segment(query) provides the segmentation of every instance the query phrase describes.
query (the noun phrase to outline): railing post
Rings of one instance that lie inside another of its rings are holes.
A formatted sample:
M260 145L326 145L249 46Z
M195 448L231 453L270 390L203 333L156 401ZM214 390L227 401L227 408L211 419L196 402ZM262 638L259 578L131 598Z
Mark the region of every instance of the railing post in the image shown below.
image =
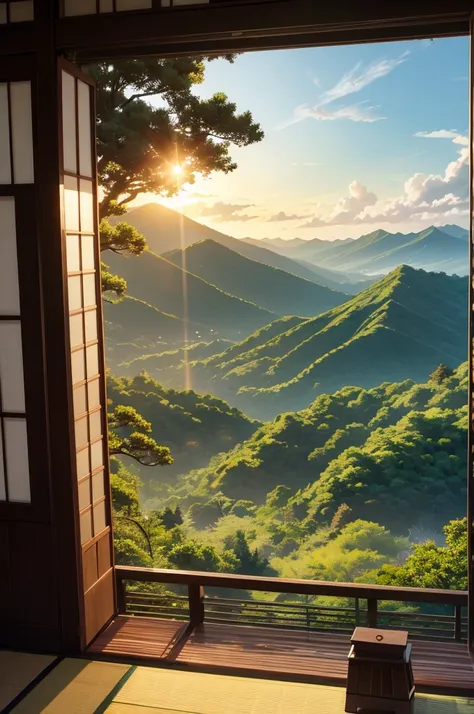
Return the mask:
M126 614L126 582L122 578L118 577L117 580L117 605L119 614Z
M205 610L204 612L204 589L202 585L192 583L188 585L188 591L189 613L191 624L195 626L202 624L204 621Z
M462 637L462 605L455 605L455 622L454 637L456 641L461 641Z
M355 622L356 626L359 626L360 622L360 606L359 597L355 598Z
M367 598L367 609L368 627L373 628L377 628L378 610L378 603L376 598Z

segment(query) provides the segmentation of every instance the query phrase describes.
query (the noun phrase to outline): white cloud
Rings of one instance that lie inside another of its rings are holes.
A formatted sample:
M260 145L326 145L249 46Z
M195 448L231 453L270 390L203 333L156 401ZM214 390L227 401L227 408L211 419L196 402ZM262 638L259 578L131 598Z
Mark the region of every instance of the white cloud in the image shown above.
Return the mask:
M308 228L319 227L327 225L340 225L353 223L357 216L367 208L376 204L377 198L375 194L368 191L366 187L357 181L353 181L349 186L349 195L339 199L330 215L326 218L315 217L302 226Z
M351 70L345 74L337 84L329 90L323 93L319 102L319 106L331 103L336 100L358 92L378 79L388 75L398 66L404 62L409 53L405 52L399 58L395 58L391 60L379 60L364 68L360 62Z
M301 105L295 108L292 118L284 122L276 127L277 130L281 130L309 118L321 121L331 121L343 119L358 122L372 123L386 118L377 113L377 107L371 106L366 102L359 103L336 108L331 108L323 106L310 107L307 105Z
M460 134L455 130L446 130L442 129L429 132L423 131L416 132L413 136L418 138L447 139L456 139L460 138ZM464 139L466 138L462 137Z
M423 138L449 138L453 144L461 147L455 160L449 163L443 174L427 174L417 173L408 178L404 185L404 193L398 197L380 204L374 193L369 192L363 185L356 181L349 186L349 196L339 199L330 214L324 217L318 216L306 223L303 227L319 227L331 225L358 224L373 223L377 224L406 222L412 220L429 220L440 217L451 218L467 215L469 208L469 150L467 137L454 132L442 130L430 133L436 135L427 137L425 133L420 133Z
M208 217L217 222L235 222L239 221L244 222L257 218L257 216L241 213L246 209L254 206L254 204L237 204L221 202L217 202L213 204L201 204L197 203L185 208L186 215L197 217Z
M328 105L360 91L382 77L386 76L406 60L409 52L405 52L400 57L389 60L379 60L365 67L360 62L348 72L330 89L322 93L317 103L314 107L303 105L296 107L291 118L277 126L278 131L309 118L321 121L344 120L359 122L372 123L384 119L378 112L378 107L371 106L367 101L328 109ZM313 78L313 83L319 86L319 81Z
M268 220L268 222L281 222L288 221L301 220L307 217L306 215L288 214L281 210L280 212L272 216Z

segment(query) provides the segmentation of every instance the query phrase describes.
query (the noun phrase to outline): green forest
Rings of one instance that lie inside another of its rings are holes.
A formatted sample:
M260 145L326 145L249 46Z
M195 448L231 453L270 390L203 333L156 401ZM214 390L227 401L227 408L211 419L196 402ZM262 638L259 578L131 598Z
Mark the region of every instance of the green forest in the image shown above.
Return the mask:
M160 204L132 205L141 193L174 196L180 189L169 167L181 155L182 182L192 185L196 177L239 170L230 150L264 141L264 132L248 111L241 112L223 92L204 101L192 91L203 79L210 58L129 60L89 68L98 83L98 150L102 200L100 210L111 464L116 560L120 564L313 579L461 589L466 587L467 352L468 232L459 226L434 226L410 235L379 230L352 240L239 240L207 227ZM148 96L159 96L159 108L147 102Z

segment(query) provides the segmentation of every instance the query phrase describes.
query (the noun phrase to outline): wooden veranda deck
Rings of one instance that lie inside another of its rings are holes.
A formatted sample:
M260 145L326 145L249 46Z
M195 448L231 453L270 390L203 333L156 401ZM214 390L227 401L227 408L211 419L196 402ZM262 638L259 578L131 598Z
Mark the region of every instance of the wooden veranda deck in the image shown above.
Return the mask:
M189 623L145 617L118 616L88 649L88 654L105 658L187 668L201 671L248 675L292 681L317 682L345 685L349 639L348 635L214 623L205 623L194 627ZM455 694L462 696L474 696L474 673L467 647L464 643L414 640L412 658L417 691Z

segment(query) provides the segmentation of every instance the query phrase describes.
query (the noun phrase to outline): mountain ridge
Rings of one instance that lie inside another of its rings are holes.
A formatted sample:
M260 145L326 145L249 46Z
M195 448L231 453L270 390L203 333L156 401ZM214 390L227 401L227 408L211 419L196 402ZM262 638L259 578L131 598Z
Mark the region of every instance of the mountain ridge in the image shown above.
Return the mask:
M235 295L254 303L281 316L288 315L314 316L346 301L348 296L289 273L248 258L211 239L203 239L182 250L170 251L162 256L168 260L205 280L210 283Z

